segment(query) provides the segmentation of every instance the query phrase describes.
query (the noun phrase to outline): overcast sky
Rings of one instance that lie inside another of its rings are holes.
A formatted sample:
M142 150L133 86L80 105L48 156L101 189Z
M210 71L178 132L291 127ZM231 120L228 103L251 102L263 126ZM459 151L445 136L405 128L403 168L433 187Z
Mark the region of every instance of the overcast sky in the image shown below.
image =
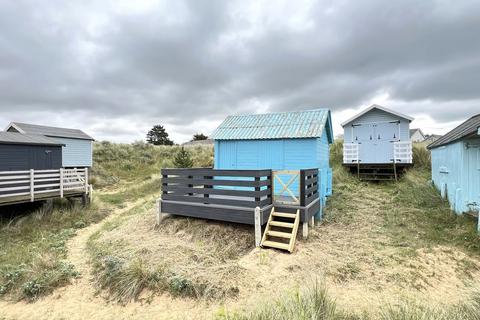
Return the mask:
M323 107L332 109L335 134L342 133L340 123L374 102L415 117L412 127L420 127L427 133L444 133L468 117L480 111L480 1L387 1L383 0L361 1L245 1L178 1L114 1L46 1L0 0L0 126L4 127L11 121L80 128L100 140L128 142L145 138L146 131L155 124L163 124L176 143L187 141L194 132L210 133L228 114L299 110Z

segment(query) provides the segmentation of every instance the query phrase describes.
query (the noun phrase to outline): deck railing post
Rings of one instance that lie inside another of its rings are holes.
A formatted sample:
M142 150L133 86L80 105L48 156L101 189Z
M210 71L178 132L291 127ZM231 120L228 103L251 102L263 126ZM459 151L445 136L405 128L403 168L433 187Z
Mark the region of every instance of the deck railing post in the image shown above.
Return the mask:
M60 168L60 197L63 198L64 186L64 169L62 168Z
M33 202L34 200L34 169L30 169L30 201Z
M255 187L255 191L258 192L261 190L260 185L260 177L255 177L254 179L256 184L258 185ZM260 202L261 198L259 197L255 197L255 201L257 205L260 205Z
M88 169L89 168L85 167L85 173L84 171L85 177L85 193L88 193Z
M306 195L305 188L305 181L306 177L305 174L305 170L300 170L300 206L305 206L305 200Z
M188 188L192 188L195 186L192 184L188 184ZM188 179L193 180L193 176L188 176ZM189 196L193 196L193 193L188 193Z
M164 189L169 185L164 181L168 178L168 175L164 174L162 174L162 185L161 192L162 190L162 195L164 195L168 194L168 191Z
M261 232L261 211L260 207L257 206L254 211L254 217L255 237L255 246L258 247L260 246L261 242L262 235Z
M203 187L205 189L209 189L214 187L212 185L208 185L204 184ZM206 180L214 179L213 178L213 176L204 176L203 178ZM209 198L210 195L209 194L205 192L203 195L204 198ZM205 204L207 204L206 202Z
M270 183L267 187L267 188L269 191L267 197L269 200L269 204L273 204L273 170L270 170L270 175L266 177L269 181L270 179Z

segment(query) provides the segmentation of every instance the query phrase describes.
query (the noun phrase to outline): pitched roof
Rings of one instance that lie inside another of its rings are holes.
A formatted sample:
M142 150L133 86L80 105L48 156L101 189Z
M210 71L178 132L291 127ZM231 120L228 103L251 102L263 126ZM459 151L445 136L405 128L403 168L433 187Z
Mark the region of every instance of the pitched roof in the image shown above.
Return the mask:
M13 132L0 132L0 144L9 144L32 145L39 145L60 146L65 145L59 142L42 135L25 134Z
M209 138L210 139L200 140L190 141L183 143L182 142L182 146L190 147L195 146L209 146L214 144L214 142L213 140Z
M82 131L77 129L62 128L31 124L15 122L11 122L7 127L5 131L13 127L21 133L43 135L53 137L70 138L88 140L94 140L94 139Z
M438 147L449 144L456 141L473 134L479 134L480 122L480 114L477 114L464 122L449 132L438 139L426 148L430 149Z
M425 136L422 131L422 130L418 128L413 128L415 129L411 129L409 130L410 134L410 138L414 133L415 135L415 132L419 131L422 136L425 137Z
M270 139L293 138L314 138L321 137L326 127L330 142L333 142L333 136L330 112L328 109L318 109L314 110L276 113L245 115L240 115L228 116L218 128L213 133L210 138L217 140L239 140Z
M395 115L399 117L407 120L411 122L412 120L413 122L414 118L398 112L379 105L374 104L369 107L341 124L343 126L342 127L367 113L374 109L378 109L391 114Z

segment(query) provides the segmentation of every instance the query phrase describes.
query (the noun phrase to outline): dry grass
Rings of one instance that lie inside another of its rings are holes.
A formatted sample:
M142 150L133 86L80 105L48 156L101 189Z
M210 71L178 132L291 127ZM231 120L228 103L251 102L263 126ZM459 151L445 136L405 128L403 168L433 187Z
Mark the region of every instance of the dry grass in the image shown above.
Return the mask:
M100 288L109 291L116 301L124 302L138 298L144 289L159 292L168 292L174 296L186 296L209 300L235 296L239 293L235 283L241 280L243 270L238 264L238 259L251 250L251 246L254 241L251 229L240 225L227 225L222 223L177 217L167 217L157 229L152 223L153 211L151 205L146 209L135 209L119 219L129 219L126 223L113 222L91 238L89 247L95 261L94 266L97 282Z

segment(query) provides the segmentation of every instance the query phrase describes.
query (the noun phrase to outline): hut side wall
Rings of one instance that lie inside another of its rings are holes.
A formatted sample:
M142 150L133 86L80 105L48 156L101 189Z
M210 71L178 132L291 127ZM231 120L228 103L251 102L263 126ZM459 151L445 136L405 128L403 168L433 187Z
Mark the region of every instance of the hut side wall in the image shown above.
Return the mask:
M51 139L54 139L59 142L65 144L63 151L63 167L92 167L92 141L79 139L65 138L51 137Z
M59 169L62 165L62 147L58 146L47 146L25 145L15 145L5 144L0 146L0 171L15 171L35 169L36 170Z
M444 146L439 147L431 150L432 160L432 177L434 184L444 197L448 199L452 210L459 214L473 210L480 210L480 184L477 182L480 181L480 149L478 146L480 143L480 138L471 140L461 141ZM467 143L476 144L477 147L467 147Z

